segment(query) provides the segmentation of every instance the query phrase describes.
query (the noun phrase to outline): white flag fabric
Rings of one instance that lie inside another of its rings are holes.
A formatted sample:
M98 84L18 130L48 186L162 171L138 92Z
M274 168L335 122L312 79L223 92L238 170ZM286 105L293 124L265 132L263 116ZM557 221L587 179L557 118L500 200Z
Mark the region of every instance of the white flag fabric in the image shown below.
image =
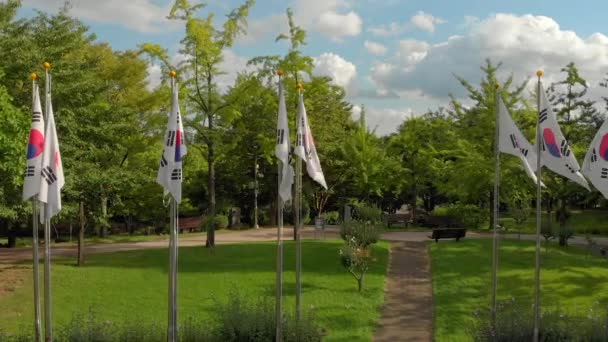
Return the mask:
M541 163L552 171L569 179L590 190L588 183L580 171L580 167L572 151L559 126L555 115L550 104L547 99L546 94L540 82L540 102L539 123L538 127L540 130L542 143L541 148Z
M499 97L499 150L501 152L519 157L528 176L536 183L537 179L535 174L537 163L537 155L533 146L524 136L516 125L508 111L501 97Z
M290 146L290 137L287 113L282 84L279 80L279 103L277 125L277 139L275 149L275 155L282 164L281 181L279 185L279 195L284 203L292 199L292 188L294 177L293 167L289 164Z
M596 134L588 150L581 170L584 175L588 177L592 184L601 192L604 197L608 199L608 121L606 119Z
M46 100L48 104L48 111L46 114L46 127L44 145L44 149L42 155L39 201L46 204L46 209L40 211L41 222L44 222L45 218L50 219L61 211L61 190L65 183L58 140L53 111L50 90L46 95Z
M313 137L307 118L307 114L304 105L303 96L300 92L299 96L298 109L298 116L297 139L296 148L294 153L306 162L307 173L310 177L324 188L327 189L327 186L315 146Z
M31 127L29 135L26 157L26 166L24 174L24 183L22 196L24 201L31 198L39 193L41 183L41 174L42 156L44 148L44 128L45 130L44 119L42 113L38 85L34 82L33 91L33 97Z
M181 203L182 193L182 158L186 155L187 151L184 139L184 133L181 115L180 114L177 83L174 83L172 91L172 109L168 121L167 130L164 139L164 147L157 176L157 183L161 185L166 192L170 193L177 203Z

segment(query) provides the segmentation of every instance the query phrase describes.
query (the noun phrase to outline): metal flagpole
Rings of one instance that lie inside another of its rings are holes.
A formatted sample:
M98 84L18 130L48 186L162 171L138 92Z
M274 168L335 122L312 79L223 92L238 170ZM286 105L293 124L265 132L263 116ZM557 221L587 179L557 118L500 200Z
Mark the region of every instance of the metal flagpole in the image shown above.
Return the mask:
M39 239L39 224L38 199L32 199L32 207L33 229L33 240L32 244L33 258L33 273L34 295L35 321L35 328L36 340L37 342L41 341L42 336L41 315L39 271L39 247L38 243Z
M500 152L499 148L500 126L499 106L500 94L500 89L498 84L496 84L495 105L496 128L495 133L495 144L494 148L495 158L495 174L493 200L493 238L492 261L492 325L495 330L496 328L497 302L497 280L498 258L498 238L499 216L499 193L500 171Z
M296 158L296 198L295 196L296 206L295 220L296 228L296 280L295 278L296 286L296 324L299 324L301 316L301 295L302 287L301 283L302 253L301 239L302 219L302 158ZM297 84L298 90L298 96L301 97L303 87L301 83ZM297 114L297 128L300 127L302 118L300 117L300 113ZM304 143L303 136L298 135L297 138L300 145ZM305 134L305 132L301 132L301 134Z
M40 342L42 338L41 311L40 296L39 267L39 221L38 202L37 197L32 197L32 217L33 239L32 247L33 257L33 276L34 296L35 322L35 334L36 342ZM36 81L38 75L34 72L31 76L33 89L32 96L34 102L35 95L38 91Z
M280 188L282 181L282 167L289 167L288 165L284 165L279 161L277 165L278 167L278 180L277 203L278 201L277 219L278 223L277 236L276 284L275 312L276 328L276 341L278 342L282 341L282 299L283 277L283 243L282 239L283 231L283 214L284 204L280 194ZM279 100L283 95L281 81L282 72L278 72L279 80Z
M48 213L48 204L43 204L44 230L44 242L45 246L44 263L44 287L45 324L45 341L48 342L52 341L52 327L51 320L52 322L51 309L51 263L50 228L50 219ZM48 115L50 107L49 96L51 89L51 83L49 70L50 68L50 64L46 62L44 64L46 77L45 94L45 114Z
M176 201L171 195L170 210L170 234L169 251L170 255L169 276L169 305L168 309L169 313L168 324L168 342L175 342L178 340L177 295L177 276L178 244L177 230L178 218L178 210ZM171 87L173 93L175 85L174 75L172 73Z
M540 128L540 99L541 85L540 80L543 73L539 70L536 74L538 79L537 88L537 127L536 132L537 154L537 173L536 171L537 182L536 219L537 220L536 233L535 269L535 280L534 325L534 341L539 342L540 312L540 246L541 242L540 238L541 232L541 202L542 198L541 191L541 171L542 167L541 162L541 144L543 144Z

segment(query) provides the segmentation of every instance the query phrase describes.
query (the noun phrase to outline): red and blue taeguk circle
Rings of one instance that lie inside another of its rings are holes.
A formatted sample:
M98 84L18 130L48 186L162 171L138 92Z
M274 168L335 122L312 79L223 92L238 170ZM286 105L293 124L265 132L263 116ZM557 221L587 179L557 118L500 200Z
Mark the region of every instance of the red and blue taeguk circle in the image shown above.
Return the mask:
M561 158L561 155L559 147L556 142L555 135L551 129L547 128L546 127L543 131L543 136L545 144L551 155L557 158Z
M32 159L37 157L43 152L44 144L44 136L40 131L36 129L31 129L30 133L27 151L27 160Z
M606 134L604 134L601 140L599 149L601 157L606 161L608 161L608 133Z

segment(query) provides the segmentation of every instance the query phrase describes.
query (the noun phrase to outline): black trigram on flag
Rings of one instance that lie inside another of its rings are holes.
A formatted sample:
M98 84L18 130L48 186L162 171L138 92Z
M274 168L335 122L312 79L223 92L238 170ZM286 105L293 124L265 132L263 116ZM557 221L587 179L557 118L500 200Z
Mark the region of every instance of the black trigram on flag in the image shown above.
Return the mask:
M596 150L594 147L592 150L592 154L590 160L593 163L597 162L597 155Z
M304 146L304 138L303 134L299 133L301 134L297 134L297 139L296 146Z
M171 178L173 180L181 180L182 178L182 170L180 169L175 169L172 171Z
M165 157L164 156L164 152L163 150L163 154L161 158L160 165L161 167L165 167L167 165L167 161Z
M601 173L601 178L606 179L608 178L608 168L602 168Z
M46 181L48 185L52 185L57 179L57 178L50 166L45 166L47 167L43 168L41 172L42 176Z
M571 152L569 148L569 146L566 140L564 138L561 143L561 153L567 157L569 156Z
M512 143L513 148L517 148L519 147L515 136L514 134L510 134L510 139Z
M542 110L539 114L539 123L540 123L544 122L547 118L547 110L546 108Z
M180 118L181 116L179 111L178 110L177 117L177 122L179 128Z
M527 157L528 151L529 153L528 149L522 148L520 147L514 134L510 134L510 138L514 149L518 149L522 154L523 156Z
M35 166L27 166L25 170L24 175L26 177L30 177L35 176Z
M579 170L575 170L573 167L566 163L565 165L568 170L572 173L573 173L573 174L577 172Z
M176 132L172 130L173 131L169 131L167 137L166 146L172 147L174 145L175 141Z
M282 145L284 141L285 130L283 129L277 129L277 139L276 144L278 145Z
M33 112L32 118L32 122L40 122L42 117L42 113L40 112Z

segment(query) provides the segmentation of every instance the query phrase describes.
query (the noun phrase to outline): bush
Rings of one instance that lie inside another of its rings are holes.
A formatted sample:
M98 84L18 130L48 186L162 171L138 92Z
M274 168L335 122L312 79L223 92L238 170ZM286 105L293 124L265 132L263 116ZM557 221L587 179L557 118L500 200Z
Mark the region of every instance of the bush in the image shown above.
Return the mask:
M357 247L365 248L377 242L382 232L382 226L377 223L371 223L351 220L342 224L340 231L340 235L343 240L347 242L351 242Z
M558 232L559 244L560 246L567 247L568 245L568 240L574 236L574 230L569 227L565 226L561 226Z
M566 313L559 309L548 310L541 313L541 323L539 335L539 341L608 341L607 310L590 308L587 313L581 314ZM479 310L474 313L475 322L472 327L471 335L474 341L481 342L491 341L502 342L512 341L517 342L531 341L533 337L533 310L528 306L519 306L513 300L506 303L500 303L498 307L495 328L491 323L489 310Z
M201 221L201 230L206 232L209 228L211 224L214 224L214 228L217 230L220 229L224 229L228 227L228 225L229 221L227 216L219 214L212 218L208 216L204 216Z
M236 292L232 292L225 303L217 302L217 323L210 325L205 322L201 322L201 329L209 328L209 335L205 341L216 342L267 341L276 341L275 304L267 299L259 299L255 301L248 301ZM296 342L312 342L321 341L322 336L321 331L313 322L311 317L308 313L302 317L298 325L296 325L294 317L286 313L283 317L283 341Z
M468 204L462 204L458 203L449 205L445 210L445 215L436 215L443 216L450 216L458 219L466 228L479 229L488 221L488 210L479 207L479 206Z
M352 218L355 220L373 223L382 223L384 219L384 214L381 208L375 205L370 204L363 202L354 202L353 205Z
M276 327L274 305L269 299L261 299L254 301L249 301L233 291L226 302L216 302L217 316L210 322L188 318L180 324L179 341L184 342L239 342L276 341ZM167 341L166 330L166 322L158 323L128 322L124 321L118 322L101 320L92 309L87 314L76 316L66 325L60 326L55 329L54 340L62 342L103 342L107 341L130 342L162 342ZM323 336L322 331L314 322L310 313L305 313L297 326L293 315L283 315L283 341L290 342L319 342ZM29 342L34 340L30 326L24 326L18 335L10 335L0 330L0 342Z
M341 263L351 274L356 279L358 286L358 291L362 292L364 277L373 261L371 254L371 250L368 248L357 247L354 239L346 242L340 250Z
M321 215L325 220L325 223L329 225L335 225L339 223L339 219L340 215L338 211L329 211L331 212L326 212Z
M555 238L555 232L552 225L551 221L542 221L541 224L541 235L545 238L545 242L547 242L552 239Z

